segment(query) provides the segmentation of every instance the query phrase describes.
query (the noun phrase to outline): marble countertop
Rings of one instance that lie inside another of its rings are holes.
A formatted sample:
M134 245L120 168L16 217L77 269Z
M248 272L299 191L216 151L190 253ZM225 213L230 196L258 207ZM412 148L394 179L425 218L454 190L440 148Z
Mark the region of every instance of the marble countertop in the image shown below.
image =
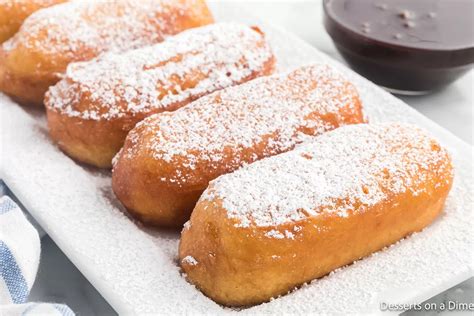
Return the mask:
M31 301L53 301L67 304L79 315L115 315L116 313L94 288L64 255L48 236L43 236L42 241L42 253L38 276L30 296ZM431 119L471 145L473 144L473 112L474 90L474 71L471 70L467 75L445 89L429 95L416 97L399 97L407 103ZM241 4L254 14L272 23L295 33L316 47L337 59L341 60L332 43L322 26L321 0L311 1L246 1ZM472 278L431 299L430 302L441 302L449 300L456 300L462 302L473 302L473 280ZM408 311L403 315L411 315L417 313ZM426 314L433 315L439 313L433 312Z

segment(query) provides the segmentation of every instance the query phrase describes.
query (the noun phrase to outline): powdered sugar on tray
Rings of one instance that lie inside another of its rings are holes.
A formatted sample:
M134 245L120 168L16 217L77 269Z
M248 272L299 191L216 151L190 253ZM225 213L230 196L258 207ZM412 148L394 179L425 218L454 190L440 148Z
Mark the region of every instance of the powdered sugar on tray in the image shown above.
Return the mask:
M59 56L68 60L79 60L88 59L105 51L120 51L143 46L158 42L170 35L180 31L173 22L183 17L191 11L195 1L191 0L183 1L161 0L142 0L138 3L132 0L105 1L83 0L76 0L53 6L36 12L26 19L16 36L7 41L3 45L3 49L7 51L15 48L24 47L34 52Z
M183 165L183 169L192 170L199 164L206 164L205 168L201 165L200 169L222 169L222 160L226 158L226 169L231 170L240 166L245 162L251 162L263 157L290 149L312 135L316 135L341 125L360 122L360 105L357 92L351 84L332 68L326 65L313 64L287 73L257 79L239 86L225 89L204 97L175 112L156 114L140 122L128 137L133 146L123 148L122 154L131 159L139 153L151 149L155 158ZM176 168L176 173L163 180L179 184L184 183L195 174L182 172L181 168ZM264 149L252 150L253 156L244 150L257 146ZM330 115L332 122L319 118Z
M387 199L392 195L402 193L408 190L414 195L419 194L422 186L434 176L450 175L450 164L445 150L440 148L437 142L416 126L393 124L364 124L345 126L317 137L314 141L302 144L290 152L262 160L246 166L233 173L222 176L212 182L210 186L202 195L203 200L220 200L229 217L238 220L237 227L260 226L275 226L330 212L343 217L349 212L362 212L369 207ZM279 238L285 237L281 233L272 237ZM441 181L451 181L450 177Z
M263 74L272 67L273 55L262 34L245 25L230 23L220 23L185 31L159 44L131 51L121 54L109 53L89 62L76 63L69 65L64 79L48 91L47 106L69 116L96 120L117 118L141 113L145 114L165 110L173 110L201 96L220 89L243 82Z

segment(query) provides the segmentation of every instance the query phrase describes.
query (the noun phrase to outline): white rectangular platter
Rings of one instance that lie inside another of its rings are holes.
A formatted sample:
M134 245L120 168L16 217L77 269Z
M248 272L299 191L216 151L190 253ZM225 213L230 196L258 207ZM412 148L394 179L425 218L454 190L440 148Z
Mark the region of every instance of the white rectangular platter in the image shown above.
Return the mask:
M454 186L443 214L432 226L386 249L302 287L292 293L264 304L241 310L225 309L206 297L186 281L180 273L176 258L180 233L146 229L128 218L111 191L110 173L85 167L76 163L59 151L48 139L44 115L41 111L22 108L0 94L1 141L0 146L1 163L0 176L28 210L70 259L114 308L120 314L158 313L163 314L240 314L285 313L297 314L320 313L379 313L379 303L420 302L469 277L472 273L472 252L474 240L471 226L473 221L472 208L473 181L471 160L472 148L399 100L290 34L260 22L230 3L212 4L217 21L238 21L248 24L258 24L265 32L274 49L280 71L311 62L322 62L336 65L357 87L362 97L366 113L371 122L390 121L411 122L423 127L440 139L452 154L456 171Z

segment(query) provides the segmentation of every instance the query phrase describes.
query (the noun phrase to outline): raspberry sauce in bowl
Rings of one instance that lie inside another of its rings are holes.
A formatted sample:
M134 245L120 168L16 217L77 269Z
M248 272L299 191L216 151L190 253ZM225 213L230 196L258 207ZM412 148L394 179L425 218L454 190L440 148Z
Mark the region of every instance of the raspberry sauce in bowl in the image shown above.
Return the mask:
M403 94L422 94L439 89L454 81L468 71L474 63L474 0L324 0L325 27L343 57L353 69L391 92Z

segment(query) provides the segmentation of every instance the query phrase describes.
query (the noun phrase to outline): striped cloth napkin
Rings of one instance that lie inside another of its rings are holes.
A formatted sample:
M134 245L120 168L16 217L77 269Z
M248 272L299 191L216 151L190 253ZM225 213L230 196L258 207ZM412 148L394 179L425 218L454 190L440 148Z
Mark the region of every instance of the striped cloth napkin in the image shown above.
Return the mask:
M45 303L27 303L28 296L35 279L39 263L40 255L40 240L37 231L29 222L18 205L7 196L0 197L0 316L30 316L34 315L69 316L75 315L66 305Z

